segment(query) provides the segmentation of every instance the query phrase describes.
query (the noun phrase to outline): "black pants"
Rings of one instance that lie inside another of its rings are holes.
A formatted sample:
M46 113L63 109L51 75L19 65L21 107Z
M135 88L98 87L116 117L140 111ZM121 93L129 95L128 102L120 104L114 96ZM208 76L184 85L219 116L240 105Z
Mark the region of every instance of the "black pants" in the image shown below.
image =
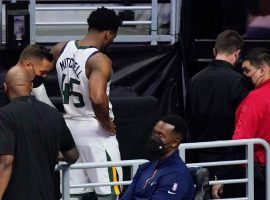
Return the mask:
M266 191L265 172L265 168L263 167L261 168L262 176L264 177L261 177L261 175L255 174L259 172L255 170L254 173L254 199L257 200L266 200ZM224 195L222 195L222 198L243 197L246 196L246 184L237 184L227 185L227 183L224 187ZM246 174L246 169L244 168L238 168L241 169L237 172L238 171L234 172L239 174L236 176L232 178L244 178L246 177L245 172ZM237 174L232 175L233 176ZM230 196L233 195L235 196Z
M261 166L261 170L254 170L254 196L255 200L265 200L266 198L265 191L266 193L265 186L265 180L261 180L266 178L265 177L265 168ZM218 161L227 160L226 156L220 152L219 153L215 153L204 151L197 151L197 156L193 151L193 155L192 160L189 160L189 162L205 162ZM242 183L244 184L227 184L224 186L224 190L222 195L220 196L223 198L246 197L246 184ZM233 166L228 168L229 172L229 177L227 178L234 179L238 179L245 178L246 176L246 169L242 167L239 167ZM208 167L210 178L210 180L214 180L214 176L215 176L217 172L221 167ZM210 187L210 194L212 190L212 187ZM264 178L260 178L261 174L261 173ZM227 168L226 166L225 169Z

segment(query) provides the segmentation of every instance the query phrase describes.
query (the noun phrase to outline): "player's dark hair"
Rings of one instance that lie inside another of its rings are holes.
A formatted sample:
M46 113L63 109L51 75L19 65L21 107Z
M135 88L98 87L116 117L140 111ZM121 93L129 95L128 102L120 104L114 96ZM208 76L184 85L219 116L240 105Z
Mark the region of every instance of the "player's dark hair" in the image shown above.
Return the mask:
M187 124L185 120L181 117L177 115L169 114L170 115L163 116L160 120L169 124L173 125L175 127L174 129L174 133L181 136L182 140L183 139L186 137L187 131L188 127L187 129Z
M256 68L259 69L262 65L267 64L269 67L270 65L270 51L268 49L260 47L259 47L252 49L248 52L247 53L242 60L243 61L249 61L251 65L252 65Z
M46 59L50 62L54 61L53 60L53 56L49 51L49 50L44 47L40 45L34 44L30 45L29 45L21 52L20 57L20 59L26 59L35 58L42 59Z
M113 10L102 7L94 11L90 13L90 14L87 20L88 26L88 30L95 29L101 31L108 30L117 31L119 26L123 25L122 24L122 21L118 15L117 16L114 10Z
M235 31L233 30L227 29L222 32L217 36L215 44L215 48L217 52L228 53L226 54L231 54L236 51L242 48L244 44L242 37Z

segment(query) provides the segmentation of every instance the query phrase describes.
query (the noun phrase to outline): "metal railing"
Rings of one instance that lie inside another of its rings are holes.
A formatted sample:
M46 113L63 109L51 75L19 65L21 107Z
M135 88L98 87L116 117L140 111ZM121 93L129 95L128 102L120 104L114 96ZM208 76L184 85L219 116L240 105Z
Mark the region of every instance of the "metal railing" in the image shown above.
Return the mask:
M179 150L181 158L185 161L185 151L188 149L215 148L217 147L246 146L246 153L247 159L243 160L221 161L215 162L193 163L187 163L187 167L197 167L201 166L205 167L218 166L233 165L237 165L242 164L247 165L247 178L212 181L209 182L210 185L217 184L226 184L247 183L247 197L243 198L232 198L235 200L254 200L254 145L257 144L261 145L265 148L266 156L266 199L269 200L270 198L268 189L270 185L269 186L270 176L270 149L269 145L265 140L259 139L245 139L243 140L237 140L219 141L211 142L189 143L185 143L180 145ZM96 187L101 186L124 185L129 185L131 181L110 182L104 183L89 183L74 185L70 185L69 180L69 170L77 169L96 168L108 167L117 166L132 166L131 177L135 175L139 165L148 161L146 160L126 160L128 161L111 162L89 163L80 163L72 165L62 164L57 166L57 170L62 170L62 186L63 200L70 200L70 188Z
M70 198L70 188L74 188L95 187L104 186L123 185L128 185L132 182L130 181L120 181L116 182L96 183L86 183L82 184L70 185L70 173L69 175L70 170L79 169L99 168L112 167L118 167L131 166L131 178L133 178L140 164L142 164L148 162L148 160L141 159L139 160L130 160L114 162L113 161L107 162L86 163L78 163L71 165L65 164L61 164L57 166L56 165L56 170L62 170L62 200L69 200Z
M264 147L266 154L266 200L270 200L269 191L270 183L269 185L270 177L270 149L269 145L265 140L259 139L244 139L242 140L235 140L221 141L209 142L189 143L185 143L180 145L179 149L181 158L185 161L185 151L188 149L214 148L219 147L246 146L246 154L247 160L219 161L217 162L187 163L187 167L202 166L206 167L215 166L233 165L242 164L246 164L247 166L246 170L247 178L241 179L232 179L226 180L210 181L209 183L210 185L217 184L226 184L243 183L247 183L247 198L232 198L235 200L242 200L246 199L250 200L254 200L254 145L257 144L261 145Z
M158 34L158 0L152 0L150 5L142 6L103 6L115 10L151 10L151 20L139 21L124 21L123 25L150 25L150 35L119 35L115 38L115 42L149 42L153 45L157 45L158 42L169 42L173 44L177 41L180 25L180 21L181 0L171 0L170 9L171 7L170 20L170 33L163 35ZM73 26L83 25L87 25L86 22L65 22L61 21L57 22L36 22L36 12L53 11L71 11L94 10L98 7L94 6L88 6L58 7L38 7L36 0L30 0L29 10L30 12L30 39L31 43L58 42L67 40L71 40L78 39L74 36L49 36L51 35L44 36L40 36L36 35L36 27L47 26L72 25Z
M143 42L149 42L153 45L157 45L158 42L170 42L168 43L173 44L178 40L178 36L180 31L180 15L182 0L170 0L170 22L169 33L163 34L158 34L158 0L152 0L150 4L141 5L135 6L105 6L105 7L116 10L133 10L131 11L141 10L150 11L151 15L150 20L126 21L123 22L123 25L149 25L149 34L142 35L142 34L129 35L127 34L123 35L119 35L115 38L115 42L124 42L128 43ZM30 20L30 43L54 43L64 41L72 40L81 38L83 35L79 36L69 35L49 35L51 34L38 35L36 31L40 28L47 26L51 27L62 26L81 26L87 25L87 23L78 21L77 22L67 21L62 21L52 22L46 21L44 22L38 21L36 16L38 12L43 13L45 17L47 11L88 11L95 10L98 6L71 6L67 7L59 6L47 6L41 3L34 0L30 0L29 6ZM2 13L3 4L3 0L0 0L0 25L1 29L0 44L3 44L2 37L2 33L5 29L7 25L2 24L3 12ZM16 4L16 0L11 2ZM84 18L83 21L87 21ZM87 30L87 27L84 29Z

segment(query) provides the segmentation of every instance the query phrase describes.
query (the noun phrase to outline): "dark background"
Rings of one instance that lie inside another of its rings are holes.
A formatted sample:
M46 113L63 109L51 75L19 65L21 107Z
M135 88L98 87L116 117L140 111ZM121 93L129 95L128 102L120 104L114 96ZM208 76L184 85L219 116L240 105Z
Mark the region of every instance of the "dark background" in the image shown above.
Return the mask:
M254 15L268 15L270 7L264 6L260 6L264 0L207 0L203 1L199 0L183 0L181 19L181 28L179 38L179 42L173 45L161 43L156 46L152 46L148 43L142 44L113 44L108 50L107 54L112 59L114 74L112 78L111 91L111 98L116 116L116 120L118 124L118 138L123 159L130 159L141 158L145 156L144 144L147 138L151 133L153 125L160 116L170 113L174 113L183 116L184 110L184 97L185 85L192 76L200 70L203 69L212 58L212 50L217 34L223 30L229 28L237 30L240 34L244 35L247 29L247 17L250 13ZM21 50L12 50L5 46L1 46L0 51L0 77L2 81L5 73L10 67L16 64ZM45 84L50 97L60 111L62 111L60 93L56 76L55 71L50 73ZM245 46L243 50L243 54L251 48L261 46L270 48L270 37L251 38L245 37ZM149 2L150 1L114 1L128 3ZM54 44L48 42L44 45L51 48ZM41 1L49 3L53 1ZM160 3L170 1L159 1ZM1 97L0 101L5 100Z

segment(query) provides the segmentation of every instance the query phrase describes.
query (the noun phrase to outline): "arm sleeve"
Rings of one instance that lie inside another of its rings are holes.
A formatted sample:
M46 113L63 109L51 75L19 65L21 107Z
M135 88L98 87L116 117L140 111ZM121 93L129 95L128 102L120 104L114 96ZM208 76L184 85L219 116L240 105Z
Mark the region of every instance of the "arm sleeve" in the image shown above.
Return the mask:
M243 139L254 138L259 125L261 112L260 111L260 103L255 106L253 102L251 100L247 99L247 100L244 104L239 107L239 110L237 110L236 123L234 134L232 139L236 140L237 139Z
M41 85L35 88L33 88L31 94L35 96L37 100L38 100L47 104L54 108L55 108L55 107L49 98L47 94L46 89L44 85L45 84L41 84Z
M4 113L0 111L0 154L10 155L14 155L15 151L15 136L14 131L12 127L12 124L9 119Z
M134 179L132 182L128 187L124 194L120 200L129 200L133 199L133 195L135 186Z
M8 104L9 101L7 95L6 95L3 83L0 83L0 107L2 107Z
M260 103L256 103L257 98L253 96L248 96L239 107L236 113L236 125L233 137L234 140L241 139L243 139L254 138L255 136L256 131L259 125L261 110ZM218 179L223 179L242 178L243 176L243 168L237 165L232 165L234 166L224 166L222 167L218 170L216 175ZM242 145L238 147L231 147L226 157L226 160L238 160L245 159L245 149Z
M131 184L128 187L124 194L120 200L132 200L134 197L134 191L136 184L137 180L140 176L141 172L142 174L142 169L140 166L136 173L133 179Z
M70 150L75 147L75 143L70 131L65 122L63 118L62 121L63 119L63 125L62 130L63 128L62 134L60 147L60 151L63 152Z
M180 174L176 172L165 176L161 178L156 190L151 199L152 200L177 200L192 199L193 197L193 191L191 187L190 189L190 181L186 180L184 176L178 175Z

